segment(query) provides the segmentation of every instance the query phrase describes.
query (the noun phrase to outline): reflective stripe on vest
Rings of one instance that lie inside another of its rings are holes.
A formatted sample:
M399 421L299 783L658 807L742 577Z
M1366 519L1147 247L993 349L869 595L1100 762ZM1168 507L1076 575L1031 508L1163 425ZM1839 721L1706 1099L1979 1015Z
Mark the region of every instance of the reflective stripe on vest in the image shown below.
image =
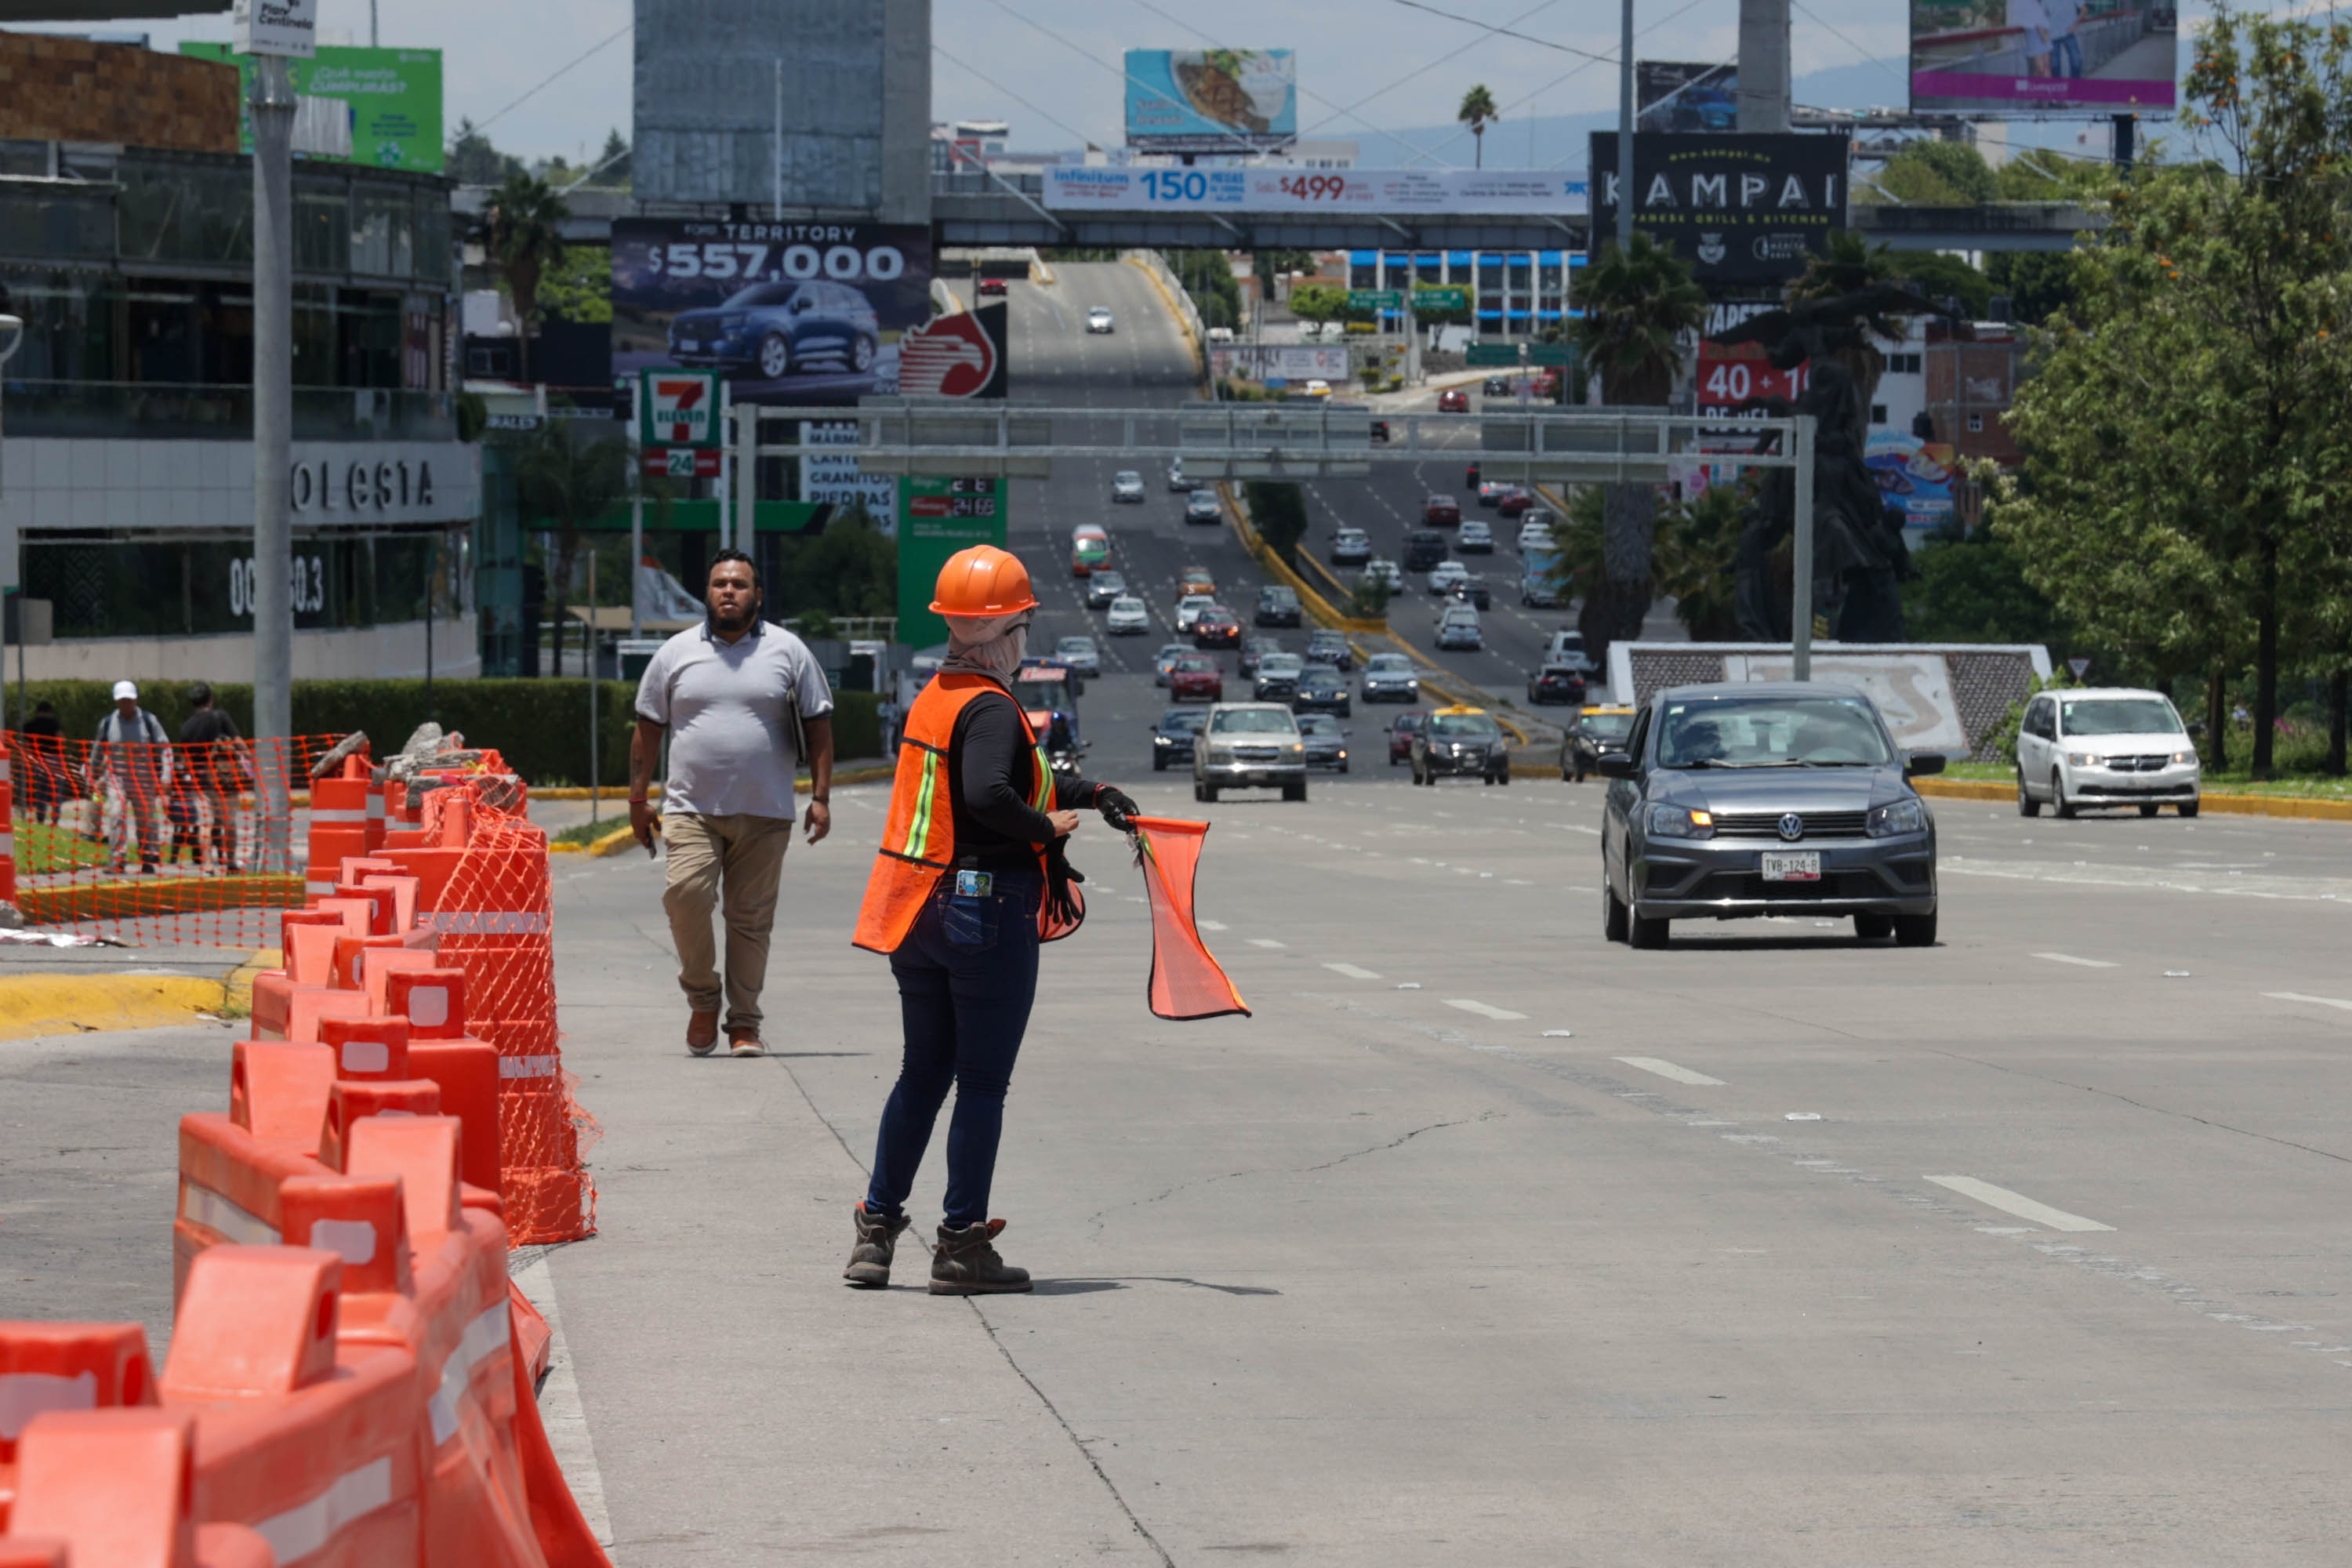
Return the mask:
M958 673L936 676L911 703L903 727L889 816L862 905L854 944L875 952L890 952L898 947L929 898L940 876L952 866L955 857L953 818L947 756L957 722L968 703L990 692L1009 697L1003 686L985 677ZM1030 803L1043 813L1054 809L1055 784L1048 761L1023 713L1024 734L1030 740L1034 773Z

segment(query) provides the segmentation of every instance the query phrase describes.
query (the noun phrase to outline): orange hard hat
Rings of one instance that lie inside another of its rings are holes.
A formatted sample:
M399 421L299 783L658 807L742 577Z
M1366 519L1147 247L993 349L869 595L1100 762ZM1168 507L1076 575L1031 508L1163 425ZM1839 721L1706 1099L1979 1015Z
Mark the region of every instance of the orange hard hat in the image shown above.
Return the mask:
M957 552L947 561L937 580L936 597L929 607L932 613L949 616L986 617L1011 615L1037 606L1029 574L1015 556L992 545L976 545Z

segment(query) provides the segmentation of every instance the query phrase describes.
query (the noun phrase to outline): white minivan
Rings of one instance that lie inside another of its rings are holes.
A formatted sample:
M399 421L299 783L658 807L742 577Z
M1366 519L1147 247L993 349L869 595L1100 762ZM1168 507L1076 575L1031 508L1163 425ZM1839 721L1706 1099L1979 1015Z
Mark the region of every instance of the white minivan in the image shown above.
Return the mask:
M2045 803L2063 819L2088 807L2137 806L2142 816L2155 816L2163 805L2172 805L2182 817L2195 817L2200 807L2200 771L2197 751L2177 710L2165 696L2153 690L2104 688L2059 689L2037 694L2027 703L2017 739L2017 798L2020 816L2037 816Z

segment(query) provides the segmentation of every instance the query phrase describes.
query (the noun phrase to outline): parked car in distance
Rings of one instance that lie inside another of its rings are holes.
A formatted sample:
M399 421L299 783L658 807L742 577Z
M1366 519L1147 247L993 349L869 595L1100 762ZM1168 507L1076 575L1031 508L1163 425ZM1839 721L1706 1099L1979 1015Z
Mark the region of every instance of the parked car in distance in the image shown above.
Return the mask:
M1462 563L1449 559L1438 562L1428 570L1425 580L1425 586L1428 593L1433 595L1444 595L1468 576L1467 568Z
M1351 693L1345 677L1332 666L1322 664L1307 664L1302 670L1291 703L1297 711L1325 711L1347 718L1353 712Z
M1356 664L1355 652L1345 633L1334 628L1318 628L1308 635L1305 651L1308 664L1327 663L1343 672L1351 671Z
M1085 578L1108 566L1110 555L1110 546L1107 532L1099 523L1081 523L1073 530L1072 565L1074 577Z
M1098 568L1088 575L1086 591L1088 608L1104 609L1127 593L1127 586L1122 574L1115 569Z
M1195 740L1207 717L1205 711L1199 709L1171 708L1162 714L1154 731L1152 745L1152 765L1155 772L1162 772L1175 763L1191 763Z
M1309 770L1325 769L1344 774L1349 772L1348 732L1342 729L1337 719L1327 713L1301 713L1297 720L1305 747L1306 764Z
M982 278L978 286L977 293L980 298L1006 297L1009 293L1008 282L1003 278Z
M1458 501L1451 496L1432 493L1424 501L1423 522L1425 527L1454 526L1461 523L1462 514Z
M1415 784L1433 785L1439 776L1481 776L1488 785L1509 783L1508 739L1491 714L1483 710L1457 705L1433 710L1412 738L1409 759Z
M1238 646L1242 636L1239 619L1231 610L1222 605L1212 605L1196 618L1192 628L1196 647L1203 649L1234 647Z
M1562 781L1580 783L1590 774L1599 772L1599 757L1612 752L1622 752L1636 714L1631 706L1601 704L1583 707L1564 729L1560 754Z
M1471 411L1469 395L1465 390L1457 387L1446 389L1441 392L1438 402L1438 412L1443 413L1456 413L1466 414Z
M1076 673L1092 678L1100 678L1101 670L1099 651L1094 637L1081 635L1060 637L1056 642L1054 658L1067 666Z
M1213 598L1202 594L1189 594L1178 602L1174 621L1177 633L1185 636L1191 636L1202 615L1217 605Z
M1295 627L1301 625L1302 608L1297 592L1286 584L1276 584L1261 586L1254 616L1254 624L1264 626L1277 626Z
M1437 629L1435 641L1439 649L1474 651L1484 648L1483 631L1476 610L1467 605L1455 605L1447 610Z
M1369 534L1364 530L1354 528L1340 528L1335 534L1329 550L1330 559L1334 565L1360 565L1370 558L1371 549Z
M2172 703L2159 692L2139 689L2099 688L2060 690L2040 694L2029 702L2017 735L2017 803L2021 816L2036 816L2045 803L2063 819L2089 807L2136 806L2142 816L2156 816L2163 805L2172 805L2181 817L2194 817L2200 812L2201 771L2197 751Z
M1298 655L1281 652L1265 654L1259 660L1254 675L1253 695L1255 700L1288 702L1296 694L1306 663Z
M1360 699L1367 703L1380 701L1415 701L1419 696L1418 674L1412 659L1402 653L1377 653L1370 656L1360 683Z
M1088 310L1085 330L1091 334L1114 332L1115 320L1110 309L1097 304Z
M716 306L681 311L671 320L667 334L670 360L680 365L707 365L742 371L771 381L816 369L847 370L862 375L873 370L880 342L880 326L866 293L839 281L810 279L751 283Z
M1203 654L1189 653L1176 659L1171 670L1170 682L1171 700L1178 701L1193 700L1222 701L1223 693L1221 669L1216 661Z
M1122 470L1116 475L1113 481L1113 501L1119 503L1141 503L1145 498L1145 489L1141 475L1134 470Z
M1221 789L1232 787L1277 787L1286 801L1304 802L1307 795L1305 748L1295 717L1286 707L1268 703L1219 704L1212 709L1195 745L1193 766L1195 800L1215 803Z
M1937 847L1934 816L1909 781L1943 769L1940 753L1904 753L1868 696L1857 689L1826 683L1757 682L1675 687L1654 693L1638 712L1624 752L1603 754L1597 770L1610 781L1601 829L1603 935L1643 949L1664 946L1673 920L1851 915L1863 941L1894 937L1900 946L1933 946L1937 931Z
M1530 674L1528 683L1528 700L1535 705L1582 704L1587 697L1587 681L1584 672L1579 666L1546 665Z
M1183 519L1187 524L1215 524L1223 519L1222 508L1216 492L1206 488L1191 489L1184 506Z
M1372 556L1366 560L1360 575L1361 581L1384 583L1392 594L1402 589L1404 583L1403 570L1395 561L1381 556ZM1440 555L1444 554L1442 539L1440 544Z
M1150 615L1144 601L1133 595L1121 595L1110 604L1106 623L1106 631L1112 636L1140 635L1150 629Z
M1454 545L1458 553L1493 553L1496 548L1492 528L1483 520L1473 518L1462 521Z
M1392 720L1388 731L1389 761L1392 766L1410 761L1412 745L1427 717L1426 710L1415 709L1400 713Z
M1433 530L1416 530L1407 536L1402 564L1405 572L1425 571L1437 565L1446 558L1448 548L1446 536Z
M1189 641L1163 643L1154 657L1154 684L1160 686L1169 686L1175 660L1196 652Z

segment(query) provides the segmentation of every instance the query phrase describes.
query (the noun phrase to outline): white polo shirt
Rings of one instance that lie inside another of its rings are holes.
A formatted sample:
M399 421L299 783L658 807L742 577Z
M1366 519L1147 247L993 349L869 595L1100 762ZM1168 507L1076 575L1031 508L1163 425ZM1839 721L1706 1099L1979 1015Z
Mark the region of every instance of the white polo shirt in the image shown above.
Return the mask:
M796 816L793 784L797 758L790 706L794 698L803 720L827 717L835 705L824 673L802 638L774 624L758 621L732 645L715 637L707 625L681 631L667 640L644 670L635 708L638 715L669 729L669 759L663 800L663 815L725 816L745 814L790 819Z

